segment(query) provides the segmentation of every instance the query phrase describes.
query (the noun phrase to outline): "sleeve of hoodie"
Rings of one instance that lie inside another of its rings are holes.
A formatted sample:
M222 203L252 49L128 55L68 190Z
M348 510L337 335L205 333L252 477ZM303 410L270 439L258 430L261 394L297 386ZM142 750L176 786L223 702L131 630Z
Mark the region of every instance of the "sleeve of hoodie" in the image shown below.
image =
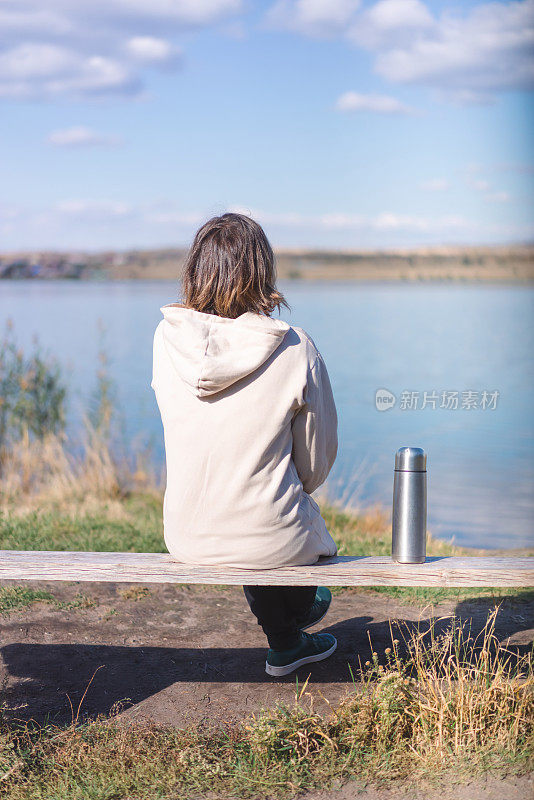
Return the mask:
M293 440L292 457L305 492L309 494L319 487L326 479L336 458L338 445L337 432L337 414L331 386L326 366L321 355L316 350L317 356L314 362L308 369L306 386L304 392L304 403L293 418L292 427Z

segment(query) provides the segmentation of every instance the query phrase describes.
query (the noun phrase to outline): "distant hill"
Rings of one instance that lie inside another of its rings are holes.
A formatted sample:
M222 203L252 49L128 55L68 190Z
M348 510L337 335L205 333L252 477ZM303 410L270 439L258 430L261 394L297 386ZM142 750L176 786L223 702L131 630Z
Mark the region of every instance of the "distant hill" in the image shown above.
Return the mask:
M408 281L459 281L534 282L534 245L505 246L475 246L469 247L449 246L388 250L331 251L325 250L280 250L276 252L278 274L281 279L321 280ZM0 278L9 279L25 278L46 279L70 278L75 279L123 279L179 280L186 250L179 248L168 249L111 251L97 253L71 252L21 252L0 254Z

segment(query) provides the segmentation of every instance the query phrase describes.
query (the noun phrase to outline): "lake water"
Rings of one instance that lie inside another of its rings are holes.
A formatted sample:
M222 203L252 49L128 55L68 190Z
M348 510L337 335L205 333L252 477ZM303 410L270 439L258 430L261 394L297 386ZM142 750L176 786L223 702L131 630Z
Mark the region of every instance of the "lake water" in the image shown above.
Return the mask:
M281 317L307 330L326 359L339 412L339 454L328 485L331 498L362 507L375 502L391 507L394 452L402 445L422 446L428 453L429 529L436 536L473 546L516 547L534 545L534 462L532 450L534 437L534 289L525 287L480 285L315 283L280 283L293 309ZM100 319L106 328L105 343L129 439L153 443L155 457L163 464L162 428L150 383L153 330L161 317L159 306L176 300L177 286L167 282L70 282L0 281L0 323L10 315L18 341L28 347L34 333L68 370L72 404L69 426L75 426L95 384ZM374 394L384 388L397 397L392 409L377 411ZM454 408L454 394L442 394L458 392L458 408Z

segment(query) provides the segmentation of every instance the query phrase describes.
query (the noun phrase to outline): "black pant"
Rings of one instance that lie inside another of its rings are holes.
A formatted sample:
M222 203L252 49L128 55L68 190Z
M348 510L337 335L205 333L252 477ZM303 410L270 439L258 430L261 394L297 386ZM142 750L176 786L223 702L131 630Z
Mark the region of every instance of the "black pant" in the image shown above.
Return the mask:
M296 620L306 616L314 601L317 587L271 586L243 586L244 593L253 614L257 617L258 621L267 637L270 648L277 650L283 650L291 648L297 644L299 636Z

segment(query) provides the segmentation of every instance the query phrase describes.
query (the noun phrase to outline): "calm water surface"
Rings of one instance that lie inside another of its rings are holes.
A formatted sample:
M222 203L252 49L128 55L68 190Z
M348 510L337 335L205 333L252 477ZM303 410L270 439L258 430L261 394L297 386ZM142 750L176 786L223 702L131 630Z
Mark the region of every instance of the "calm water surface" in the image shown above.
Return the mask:
M534 461L532 451L534 436L534 289L522 287L443 285L292 283L281 284L293 309L281 317L308 330L328 364L339 413L340 450L328 488L333 498L361 506L377 501L389 508L391 501L394 453L400 445L423 446L429 458L429 528L435 535L473 546L518 547L534 544ZM163 462L162 428L150 383L153 330L161 317L159 306L177 300L175 283L134 281L121 283L0 281L0 321L12 317L18 342L27 347L35 333L68 370L71 393L70 428L76 426L96 381L99 319L106 326L105 343L129 439L152 442L156 458ZM380 412L375 407L375 390L387 389L397 397L394 408ZM459 408L440 408L443 392L459 392ZM484 392L498 392L496 407L480 408ZM417 408L406 408L403 392L416 393ZM462 408L466 392L472 392L478 408ZM427 408L420 408L427 391Z

